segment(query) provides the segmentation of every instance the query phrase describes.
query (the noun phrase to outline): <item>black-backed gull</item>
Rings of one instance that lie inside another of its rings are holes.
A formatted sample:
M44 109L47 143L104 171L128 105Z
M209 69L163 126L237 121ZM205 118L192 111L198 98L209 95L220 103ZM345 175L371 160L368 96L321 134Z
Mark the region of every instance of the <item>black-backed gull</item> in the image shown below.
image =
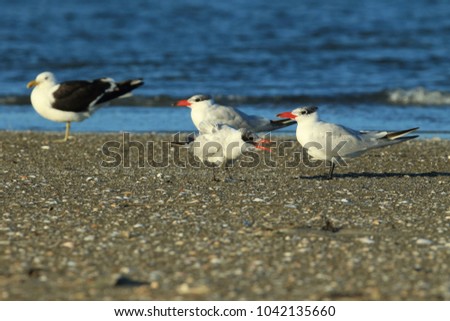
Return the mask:
M116 98L122 98L131 95L131 91L142 85L143 81L140 79L127 80L122 82L116 82L110 78L103 78L92 80L75 80L63 82L58 84L53 73L49 72L43 72L38 75L35 80L30 81L27 85L28 88L34 88L31 94L31 103L38 114L47 119L57 122L66 122L66 128L65 137L62 141L67 141L69 138L71 122L78 122L90 117L99 107L100 104L105 103Z

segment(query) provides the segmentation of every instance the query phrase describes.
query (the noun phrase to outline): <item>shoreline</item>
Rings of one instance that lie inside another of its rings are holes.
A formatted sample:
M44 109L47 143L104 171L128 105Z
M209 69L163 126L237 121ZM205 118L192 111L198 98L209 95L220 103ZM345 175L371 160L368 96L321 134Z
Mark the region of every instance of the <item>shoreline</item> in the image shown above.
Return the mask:
M197 130L185 131L129 131L125 130L121 131L81 131L73 130L73 133L71 130L71 136L76 137L80 135L118 136L117 135L129 134L135 136L146 136L151 135L156 137L161 136L163 137L177 135L175 134L185 135L198 132ZM430 131L420 132L420 129L414 133L420 136L413 140L416 141L450 141L450 131ZM38 134L50 136L57 136L64 132L64 125L60 129L50 130L20 130L0 129L0 137L3 133L8 134ZM271 136L277 139L289 139L296 140L295 129L293 126L294 129L288 132L284 131L278 131L268 132ZM443 137L437 136L431 136L429 135L439 134L444 135ZM265 133L259 133L260 137Z
M212 170L204 167L176 166L176 161L188 160L188 151L181 151L177 160L172 151L167 156L168 166L148 166L159 160L164 148L162 140L170 141L173 135L131 133L132 140L143 144L146 155L141 155L138 147L131 148L127 164L111 167L99 166L107 158L101 148L107 141L121 141L122 133L73 133L74 139L65 144L51 142L63 136L62 132L22 132L0 131L2 180L0 204L4 210L0 228L0 299L5 300L450 300L450 279L448 273L450 258L450 140L442 139L415 140L369 152L344 167L336 167L334 181L320 179L327 171L325 167L283 166L279 164L292 163L302 150L297 142L285 150L285 154L262 154L257 166L235 166L229 171L233 179L217 170L220 182L212 182ZM276 136L277 141L296 140L293 135ZM151 150L146 147L149 141L154 143Z

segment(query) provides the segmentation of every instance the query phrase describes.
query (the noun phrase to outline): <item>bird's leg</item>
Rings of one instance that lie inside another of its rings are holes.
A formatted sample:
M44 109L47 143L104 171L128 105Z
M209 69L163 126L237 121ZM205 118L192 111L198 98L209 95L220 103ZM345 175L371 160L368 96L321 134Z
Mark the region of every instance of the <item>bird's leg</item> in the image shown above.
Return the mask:
M331 165L330 163L330 169L329 173L327 177L328 180L331 180L333 177L333 172L335 167L335 163L332 161L330 161Z
M66 127L65 136L64 140L67 141L69 138L70 133L70 129L71 123L70 122L66 122Z
M71 123L70 122L66 122L66 126L65 135L64 139L60 139L55 141L56 142L64 142L68 141L69 137L70 138L69 134L70 136L70 127Z
M229 167L229 163L227 162L224 163L224 168L226 173L228 177L228 179L232 180L234 178L231 175L231 173Z
M231 162L226 161L223 165L223 167L227 176L226 181L231 182L235 182L235 180L232 176L231 173L230 164L234 164Z
M213 181L217 182L221 181L216 177L216 166L213 166L212 169L213 177Z

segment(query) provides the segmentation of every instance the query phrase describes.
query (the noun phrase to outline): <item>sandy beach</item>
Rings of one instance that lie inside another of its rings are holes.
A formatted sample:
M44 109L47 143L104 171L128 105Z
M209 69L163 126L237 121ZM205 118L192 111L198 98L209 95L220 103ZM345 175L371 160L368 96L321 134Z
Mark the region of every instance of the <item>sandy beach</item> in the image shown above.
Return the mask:
M282 152L264 153L242 159L243 163L230 169L231 178L223 171L215 170L220 182L213 181L213 170L197 164L184 149L176 153L168 148L172 134L132 134L124 138L123 134L81 134L74 130L74 139L65 144L54 143L64 133L0 132L1 179L0 264L0 300L450 300L450 140L416 140L370 152L335 171L335 179L328 181L320 178L328 172L323 164L303 165L301 148L294 138L278 138Z

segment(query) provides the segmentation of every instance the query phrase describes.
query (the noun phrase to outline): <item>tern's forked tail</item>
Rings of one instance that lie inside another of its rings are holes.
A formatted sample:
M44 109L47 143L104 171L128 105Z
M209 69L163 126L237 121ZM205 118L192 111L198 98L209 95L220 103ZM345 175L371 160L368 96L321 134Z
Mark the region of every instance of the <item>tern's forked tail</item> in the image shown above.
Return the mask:
M391 145L403 142L419 137L419 135L404 136L418 129L418 127L415 128L413 128L405 130L394 132L388 132L383 136L379 137L376 141L376 144L368 148L368 149L384 147L385 146Z
M401 138L403 139L401 140L407 140L415 138L419 137L418 136L418 135L403 137L406 135L420 128L418 127L414 128L395 132L391 132L387 134L384 138L388 139L389 140L397 140Z

